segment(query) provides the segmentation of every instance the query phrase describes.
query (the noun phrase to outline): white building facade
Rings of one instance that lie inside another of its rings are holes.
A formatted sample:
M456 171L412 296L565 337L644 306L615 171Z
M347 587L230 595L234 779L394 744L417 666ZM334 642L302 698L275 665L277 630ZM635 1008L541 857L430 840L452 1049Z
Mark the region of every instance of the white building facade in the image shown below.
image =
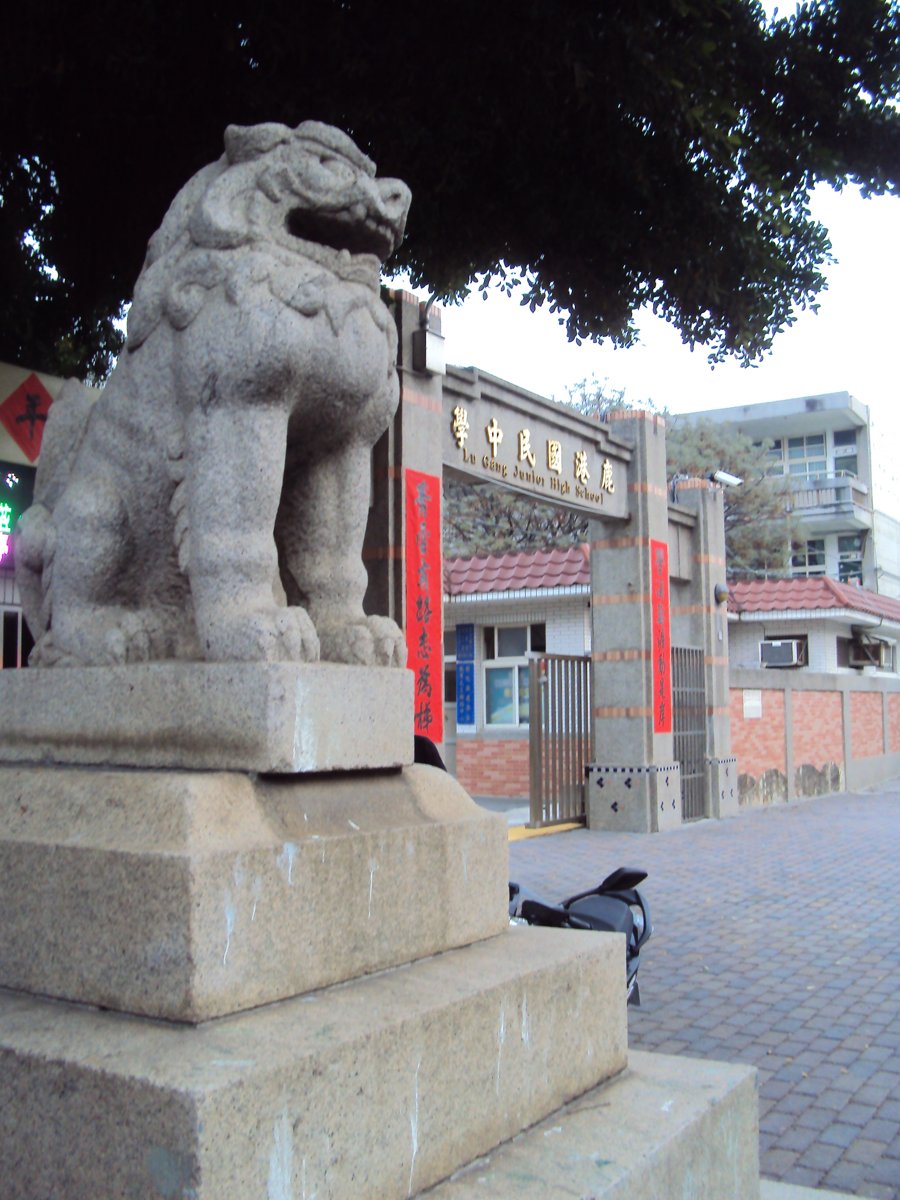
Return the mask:
M789 476L793 486L793 511L800 524L801 541L791 559L790 575L808 578L827 576L840 582L858 584L885 595L900 597L900 527L889 495L885 495L886 509L878 508L876 456L890 454L889 447L874 446L869 409L846 391L684 414L684 418L726 424L757 442L769 441L770 473Z

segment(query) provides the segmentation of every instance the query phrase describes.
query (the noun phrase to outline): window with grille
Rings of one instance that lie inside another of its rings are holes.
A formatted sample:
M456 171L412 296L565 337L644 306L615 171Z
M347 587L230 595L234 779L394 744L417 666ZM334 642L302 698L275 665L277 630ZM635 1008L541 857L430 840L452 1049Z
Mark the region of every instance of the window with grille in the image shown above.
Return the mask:
M858 476L857 433L855 429L835 431L833 436L835 473L839 475L848 474Z
M862 583L863 534L859 533L838 536L838 563L839 581L847 583Z
M807 541L804 547L793 554L791 560L791 574L795 577L807 577L824 576L826 572L825 555L825 539L813 539Z
M788 474L812 479L827 474L827 465L825 441L825 435L823 433L787 438L787 452Z

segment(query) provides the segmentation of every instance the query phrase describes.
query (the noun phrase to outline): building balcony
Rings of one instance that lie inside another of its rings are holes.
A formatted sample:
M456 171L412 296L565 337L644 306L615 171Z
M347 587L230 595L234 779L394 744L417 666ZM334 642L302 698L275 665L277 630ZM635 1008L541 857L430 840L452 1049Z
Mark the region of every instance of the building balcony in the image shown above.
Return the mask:
M802 522L809 535L833 533L857 530L870 530L873 525L873 511L868 487L852 474L837 474L793 481L793 512Z

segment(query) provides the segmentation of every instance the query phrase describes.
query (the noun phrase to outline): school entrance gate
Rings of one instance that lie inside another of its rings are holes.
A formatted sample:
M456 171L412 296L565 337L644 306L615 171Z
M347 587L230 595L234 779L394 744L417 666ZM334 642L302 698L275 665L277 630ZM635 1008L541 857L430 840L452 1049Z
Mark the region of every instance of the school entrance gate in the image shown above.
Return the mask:
M706 816L705 760L706 748L706 702L703 649L672 647L674 757L680 768L682 820L690 821Z
M552 665L552 655L540 654L544 673L529 690L543 734L533 755L516 696L528 674L512 673L511 746L521 745L522 776L530 768L534 822L568 819L579 807L577 771L582 771L584 815L589 827L641 831L661 830L682 820L680 769L674 741L676 731L671 644L700 647L706 707L702 773L704 812L721 814L719 771L731 762L727 702L727 632L725 611L715 588L724 589L724 541L721 491L706 480L681 481L673 497L666 475L664 420L657 414L617 410L604 424L473 368L443 367L438 312L404 293L394 294L402 400L392 427L376 449L370 519L364 555L369 572L368 611L391 614L406 629L410 668L415 674L416 731L443 743L443 588L441 558L441 480L445 472L514 489L536 500L576 510L587 518L590 549L589 612L585 612L589 658L575 684L574 668ZM457 765L473 747L490 756L492 741L484 720L487 630L468 624L452 664Z
M586 656L548 655L530 661L529 779L530 783L530 825L535 826L585 820L585 771L593 758L591 738L590 658Z

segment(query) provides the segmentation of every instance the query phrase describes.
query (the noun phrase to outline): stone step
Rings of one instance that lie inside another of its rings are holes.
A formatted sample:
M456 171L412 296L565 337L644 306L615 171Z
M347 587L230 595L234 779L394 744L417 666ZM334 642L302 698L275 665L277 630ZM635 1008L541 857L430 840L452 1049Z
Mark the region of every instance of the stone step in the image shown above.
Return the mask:
M624 953L621 935L515 927L490 940L264 1008L193 1026L130 1016L0 990L0 1191L4 1200L186 1197L196 1200L267 1200L291 1198L400 1200L434 1183L627 1066Z
M558 1195L611 1200L760 1200L756 1068L632 1051L626 1072L599 1086L423 1194L430 1200L539 1200Z
M797 1185L767 1180L761 1180L760 1187L760 1200L860 1200L852 1194L821 1189L813 1189Z

